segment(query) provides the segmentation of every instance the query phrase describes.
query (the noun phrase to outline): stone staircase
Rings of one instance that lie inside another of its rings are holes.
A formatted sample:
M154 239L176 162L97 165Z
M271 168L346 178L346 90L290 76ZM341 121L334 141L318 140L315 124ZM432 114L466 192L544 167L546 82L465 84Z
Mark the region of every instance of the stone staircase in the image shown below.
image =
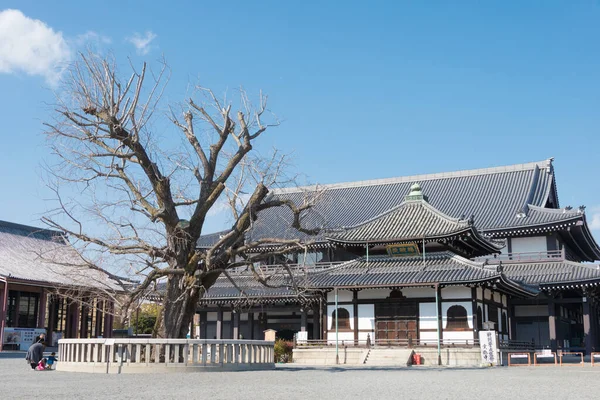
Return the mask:
M394 348L371 348L364 361L364 364L375 366L407 366L411 365L411 358L413 351L412 349Z

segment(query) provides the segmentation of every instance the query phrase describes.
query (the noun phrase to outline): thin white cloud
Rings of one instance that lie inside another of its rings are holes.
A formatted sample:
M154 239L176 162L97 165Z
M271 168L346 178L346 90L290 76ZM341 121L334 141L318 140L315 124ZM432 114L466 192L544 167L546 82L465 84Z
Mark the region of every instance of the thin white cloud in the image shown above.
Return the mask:
M590 229L593 230L600 231L600 206L596 206L591 208L591 213L588 215L591 217L588 221Z
M93 31L88 31L83 34L77 36L74 41L75 45L80 46L86 46L91 44L96 46L107 45L112 43L111 38L105 36Z
M142 55L146 55L150 50L151 46L151 42L158 36L150 31L146 31L144 35L136 32L131 36L127 38L127 42L128 41L133 44L136 49L138 54Z
M72 51L63 36L62 32L57 32L42 21L25 16L21 11L13 9L0 11L0 73L12 74L21 72L30 75L42 76L51 85L57 84L63 71L72 57Z

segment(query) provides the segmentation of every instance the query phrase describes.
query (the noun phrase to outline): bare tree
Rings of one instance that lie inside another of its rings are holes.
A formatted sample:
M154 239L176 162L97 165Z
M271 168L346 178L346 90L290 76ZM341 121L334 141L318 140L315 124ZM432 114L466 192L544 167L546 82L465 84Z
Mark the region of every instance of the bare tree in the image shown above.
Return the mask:
M96 269L108 263L126 266L140 278L140 284L130 291L125 307L136 301L159 280L167 281L163 299L162 334L166 337L185 337L199 300L215 281L230 268L246 265L265 283L265 278L255 271L253 264L305 245L299 241L265 237L250 242L246 235L264 209L275 207L287 207L291 212L293 228L310 235L317 233L317 229L304 229L301 221L316 199L308 198L301 204L269 198L269 188L281 181L285 158L276 154L262 158L253 147L259 138L278 123L267 107L267 97L261 93L255 108L242 89L236 102L221 100L211 91L197 86L195 94L201 101L191 98L182 103L165 105L164 94L169 71L164 62L156 74L144 63L138 71L132 66L129 78L121 80L114 60L91 53L82 55L70 70L63 92L58 97L54 122L47 124L51 147L60 161L49 167L59 207L43 219L49 226L67 232L87 265ZM233 212L231 228L208 249L198 250L197 244L209 212L227 201ZM280 245L270 252L256 251L267 243Z

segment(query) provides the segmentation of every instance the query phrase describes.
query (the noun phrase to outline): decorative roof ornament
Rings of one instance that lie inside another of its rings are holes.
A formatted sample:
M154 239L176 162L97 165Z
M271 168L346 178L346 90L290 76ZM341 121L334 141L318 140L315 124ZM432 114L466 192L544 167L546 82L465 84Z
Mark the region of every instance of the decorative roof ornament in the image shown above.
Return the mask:
M586 206L584 205L580 205L582 206L579 206L577 211L579 215L580 214L584 214L585 212L585 210Z
M405 197L405 201L428 201L428 200L427 196L423 195L421 187L419 183L413 183L415 184L411 185L409 194Z
M529 207L526 205L525 205L517 212L516 217L519 218L523 218L527 217L529 211Z

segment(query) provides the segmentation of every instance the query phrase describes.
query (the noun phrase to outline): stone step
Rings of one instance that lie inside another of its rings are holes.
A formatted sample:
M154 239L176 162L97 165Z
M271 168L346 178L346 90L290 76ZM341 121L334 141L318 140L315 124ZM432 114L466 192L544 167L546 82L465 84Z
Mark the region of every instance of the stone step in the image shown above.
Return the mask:
M401 365L403 366L410 365L410 361L413 351L410 349L371 349L369 354L366 360L365 359L365 364L370 365Z

